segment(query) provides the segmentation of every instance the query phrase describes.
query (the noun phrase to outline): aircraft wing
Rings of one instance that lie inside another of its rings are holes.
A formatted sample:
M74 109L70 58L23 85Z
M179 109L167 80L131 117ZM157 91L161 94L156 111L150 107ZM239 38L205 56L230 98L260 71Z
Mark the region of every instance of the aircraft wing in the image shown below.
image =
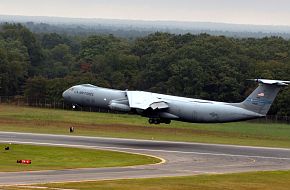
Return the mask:
M149 108L152 108L153 110L160 109L164 109L169 108L168 104L163 100L160 98L156 97L156 95L155 94L150 92L136 91L126 91L129 103L130 108L135 108L145 110Z

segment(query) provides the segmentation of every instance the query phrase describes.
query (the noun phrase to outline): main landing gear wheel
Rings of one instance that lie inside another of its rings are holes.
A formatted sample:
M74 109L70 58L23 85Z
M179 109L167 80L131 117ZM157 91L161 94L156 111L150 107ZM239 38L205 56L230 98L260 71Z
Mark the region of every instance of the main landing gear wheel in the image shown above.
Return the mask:
M163 122L166 124L170 124L171 122L171 120L169 119L167 119Z
M171 123L171 120L169 119L153 118L149 118L148 122L150 123L148 124L158 124L162 123L169 124Z
M149 118L148 122L149 120L149 124L160 124L160 119L158 118Z
M154 124L160 124L160 119L155 119L154 122Z

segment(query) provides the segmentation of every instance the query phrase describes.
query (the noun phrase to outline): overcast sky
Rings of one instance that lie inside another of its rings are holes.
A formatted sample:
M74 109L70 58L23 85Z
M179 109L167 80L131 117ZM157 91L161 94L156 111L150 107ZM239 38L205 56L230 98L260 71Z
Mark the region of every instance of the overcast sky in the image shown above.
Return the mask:
M219 22L245 24L272 25L290 25L290 0L47 0L43 1L39 0L0 0L0 14L5 15L49 16L71 17L80 18L108 18L119 19L164 20L187 21L202 21Z

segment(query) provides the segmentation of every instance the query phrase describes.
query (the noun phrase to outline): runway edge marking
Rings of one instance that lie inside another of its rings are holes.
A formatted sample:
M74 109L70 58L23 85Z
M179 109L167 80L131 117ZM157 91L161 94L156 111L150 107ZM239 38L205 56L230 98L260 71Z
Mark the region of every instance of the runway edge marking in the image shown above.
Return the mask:
M112 178L97 179L89 180L80 180L62 181L58 181L47 183L30 183L24 184L10 185L0 185L0 187L11 187L35 185L55 184L67 183L71 183L88 182L93 182L106 181L110 181L127 180L144 179L161 178L166 178L183 177L188 177L189 175L180 174L176 174L174 175L150 176L144 176L136 178L132 177ZM219 175L224 173L207 172L206 171L204 175ZM198 174L193 174L189 176L196 176L201 174L196 173Z

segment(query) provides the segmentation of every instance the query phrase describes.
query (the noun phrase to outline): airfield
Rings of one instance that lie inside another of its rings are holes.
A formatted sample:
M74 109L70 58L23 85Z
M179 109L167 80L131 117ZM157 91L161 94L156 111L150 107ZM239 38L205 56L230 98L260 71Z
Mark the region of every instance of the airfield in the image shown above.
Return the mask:
M165 141L155 136L154 138L145 140L139 139L135 139L133 135L129 138L92 137L82 135L82 133L71 134L45 134L49 132L49 127L55 133L55 127L63 129L60 123L60 113L63 113L64 118L72 112L62 111L57 111L54 118L54 110L42 109L23 108L4 106L0 112L0 122L6 123L5 126L2 125L0 135L0 143L25 144L48 146L75 147L86 149L107 150L135 153L143 155L149 155L160 159L159 163L146 165L99 168L88 168L38 171L12 172L0 172L0 186L7 185L26 185L44 183L81 181L94 181L123 179L189 176L205 174L207 175L261 171L290 170L290 149L287 147L289 135L277 137L278 144L272 143L275 147L268 148L262 147L263 143L269 144L273 141L276 141L274 137L269 138L265 133L262 134L259 146L254 146L260 140L252 141L253 134L241 135L240 141L245 140L239 145L226 145L222 139L219 144L199 142L200 143L188 142ZM46 113L50 113L49 117L41 118L34 118L38 115L36 113L32 119L32 110L40 112L43 110L46 112L38 113L44 117ZM285 131L289 130L289 125L285 124L277 127ZM15 109L27 109L26 112L17 113ZM78 126L89 121L81 121L78 117ZM87 113L90 117L94 114L98 118L98 113ZM36 122L36 127L31 129L34 119ZM29 126L19 126L22 121ZM286 145L285 148L276 148L280 145ZM254 129L259 134L259 127ZM246 141L245 136L248 136L250 140ZM9 130L17 131L17 127L19 132L10 132ZM45 126L42 130L39 125ZM77 128L78 131L86 128ZM59 122L54 124L56 118ZM2 130L5 127L6 133ZM271 139L268 142L264 139ZM13 113L8 111L13 109ZM186 131L190 127L185 127ZM199 135L204 135L199 131ZM79 114L74 111L73 114ZM113 116L109 114L108 117Z
M0 185L28 184L75 181L100 180L135 178L152 178L157 177L180 176L204 174L214 174L242 172L270 170L290 170L290 149L269 148L249 147L211 144L189 143L182 143L159 141L138 140L126 139L103 138L59 135L31 134L27 133L0 132L0 142L9 142L17 144L25 143L30 144L57 146L79 147L84 148L113 150L152 155L164 159L158 164L139 166L91 169L83 169L40 171L24 172L0 173Z

